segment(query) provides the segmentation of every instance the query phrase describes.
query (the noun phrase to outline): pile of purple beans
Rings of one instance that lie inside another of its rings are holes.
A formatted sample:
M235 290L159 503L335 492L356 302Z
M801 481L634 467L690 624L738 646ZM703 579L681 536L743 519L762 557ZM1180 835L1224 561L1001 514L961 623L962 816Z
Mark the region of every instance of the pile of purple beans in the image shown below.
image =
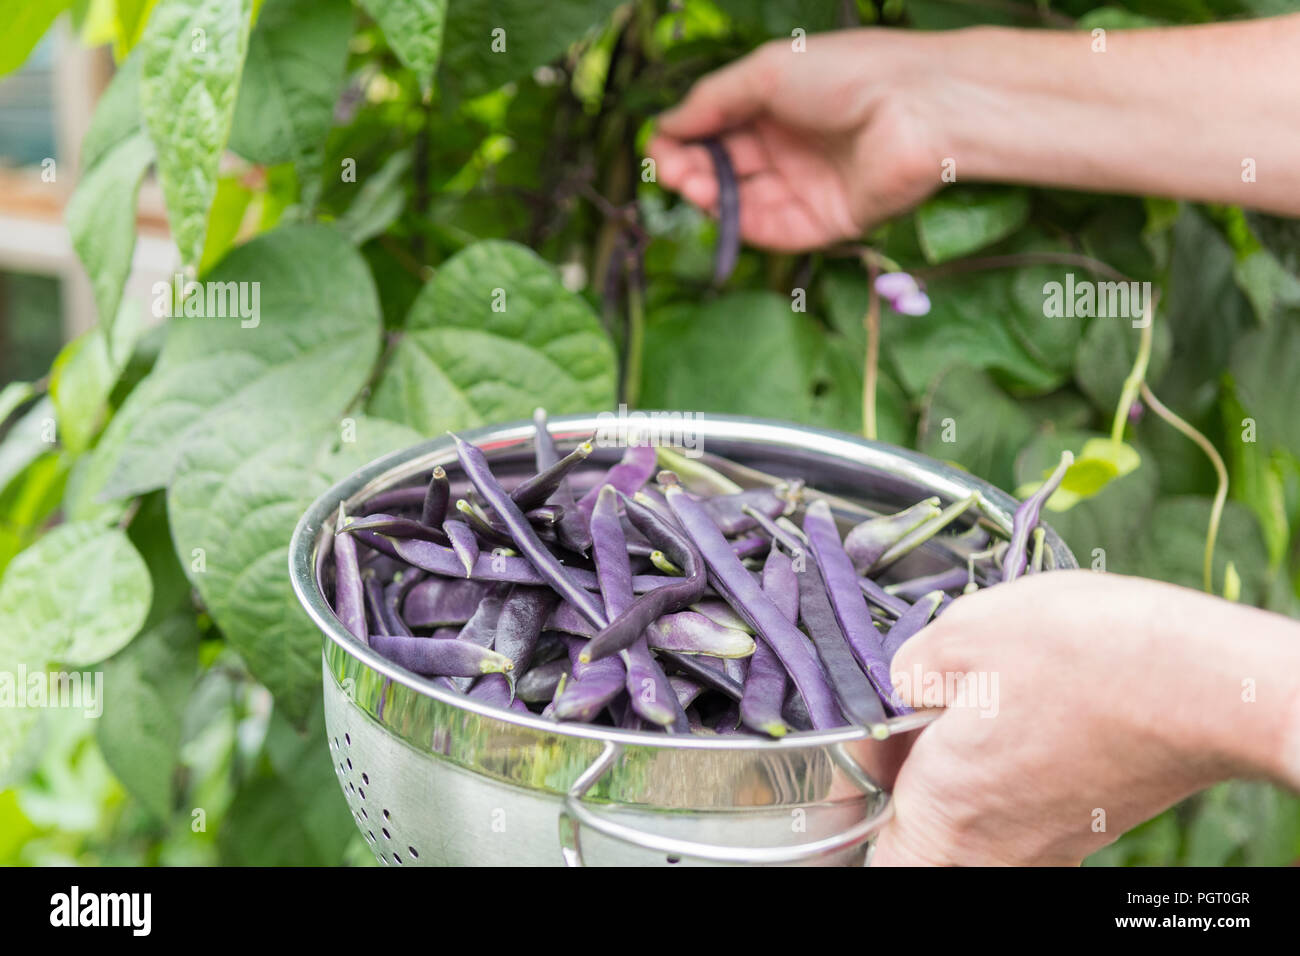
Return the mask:
M428 485L379 491L351 517L340 510L334 541L333 608L350 633L392 662L481 702L557 720L675 733L784 735L792 731L856 725L876 729L887 717L908 712L891 687L889 662L899 647L963 593L1042 570L1045 551L1038 513L1063 476L1068 460L1016 511L1011 540L997 539L979 519L978 493L941 508L939 498L926 498L895 514L874 514L804 486L797 476L768 476L712 456L692 460L671 449L634 444L609 468L595 466L589 441L561 458L540 409L536 417L536 474L521 481L498 481L481 449L456 438L461 476L435 467ZM949 569L900 580L890 569L920 548L942 557ZM831 504L859 521L842 537ZM753 486L743 487L728 476L742 471Z

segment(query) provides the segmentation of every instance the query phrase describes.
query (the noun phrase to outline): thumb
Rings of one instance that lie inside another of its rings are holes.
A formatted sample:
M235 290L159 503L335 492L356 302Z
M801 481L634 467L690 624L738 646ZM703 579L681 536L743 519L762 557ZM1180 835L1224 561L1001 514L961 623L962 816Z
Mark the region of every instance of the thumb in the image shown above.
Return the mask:
M715 135L749 120L764 109L772 89L774 72L771 56L760 49L704 77L694 85L681 104L662 114L657 121L657 131L679 140L691 140Z
M870 857L870 867L931 866L944 865L943 861L935 859L917 846L917 842L911 838L911 829L906 822L895 815L883 828L877 838Z

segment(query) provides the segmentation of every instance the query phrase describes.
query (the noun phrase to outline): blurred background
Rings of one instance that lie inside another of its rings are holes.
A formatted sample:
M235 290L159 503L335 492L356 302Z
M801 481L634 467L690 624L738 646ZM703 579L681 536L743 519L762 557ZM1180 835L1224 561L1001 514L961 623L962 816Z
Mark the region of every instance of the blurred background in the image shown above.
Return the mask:
M1298 9L1290 0L1129 0L1122 4L956 0L559 2L541 24L519 2L501 5L535 35L505 68L483 68L458 43L463 5L451 0L442 64L431 83L382 25L384 2L336 3L347 45L324 140L312 162L262 154L237 133L222 155L199 271L252 238L304 218L336 225L360 251L376 280L389 343L399 340L409 306L443 261L480 239L512 239L535 249L600 316L626 370L632 310L646 323L642 374L620 388L643 405L779 417L861 433L866 273L855 255L775 256L747 250L725 290L710 287L715 224L635 173L653 115L677 100L694 79L771 38L859 24L937 30L986 23L1065 29L1118 28L1280 14ZM879 436L957 463L1012 491L1037 477L1061 450L1105 433L1136 343L1114 322L1044 327L1040 288L1068 271L1025 253L1083 254L1163 290L1150 383L1221 450L1233 479L1215 564L1220 588L1232 562L1236 598L1295 616L1300 578L1300 447L1246 447L1232 438L1244 413L1275 420L1295 413L1276 369L1251 360L1298 323L1300 246L1294 226L1232 208L1042 190L957 187L865 238L871 249L925 280L934 307L927 317L883 316ZM135 711L87 721L78 711L46 710L0 778L0 864L373 864L333 783L318 725L298 734L223 635L223 625L188 588L170 544L163 494L137 497L129 526L154 578L185 592L183 612L150 633L194 653L143 667L127 647L103 665L135 693ZM156 172L141 181L122 307L140 328L126 361L101 385L92 421L76 444L32 441L49 383L100 335L95 291L65 222L84 141L102 96L143 33L158 0L82 0L67 4L29 50L7 50L0 90L0 389L0 569L74 512L74 486L106 422L152 365L164 331L149 313L150 289L181 266ZM1112 475L1070 510L1047 516L1085 563L1101 548L1109 567L1200 587L1201 550L1217 478L1200 449L1146 412L1129 431L1143 464L1132 474ZM1300 798L1261 782L1230 782L1148 821L1088 861L1100 865L1288 865L1300 861ZM286 34L314 43L311 4L269 0L252 8ZM941 422L955 409L981 423L955 443L941 437ZM807 290L807 312L790 311L791 289ZM334 174L353 160L356 182ZM733 316L749 319L739 340Z

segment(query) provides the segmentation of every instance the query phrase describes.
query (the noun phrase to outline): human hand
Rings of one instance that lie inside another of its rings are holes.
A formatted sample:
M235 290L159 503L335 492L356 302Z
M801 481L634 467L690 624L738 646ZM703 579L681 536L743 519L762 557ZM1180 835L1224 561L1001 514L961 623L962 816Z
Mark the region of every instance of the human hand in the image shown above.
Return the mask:
M1300 643L1294 621L1166 584L1088 570L1035 575L961 598L936 621L900 649L891 666L901 698L922 705L918 674L968 674L959 687L975 688L982 679L986 698L951 707L919 735L893 787L895 815L879 838L872 865L975 864L1072 865L1137 824L1199 789L1232 776L1272 776L1296 786L1296 766L1284 756L1300 739Z
M679 106L661 116L647 153L656 161L658 181L710 212L715 212L718 189L710 155L696 140L718 137L727 149L740 184L740 233L747 242L776 250L801 251L859 237L868 228L915 205L940 185L939 157L928 105L934 88L916 55L941 43L943 38L878 30L856 30L811 37L816 53L793 53L789 41L774 41L699 81Z

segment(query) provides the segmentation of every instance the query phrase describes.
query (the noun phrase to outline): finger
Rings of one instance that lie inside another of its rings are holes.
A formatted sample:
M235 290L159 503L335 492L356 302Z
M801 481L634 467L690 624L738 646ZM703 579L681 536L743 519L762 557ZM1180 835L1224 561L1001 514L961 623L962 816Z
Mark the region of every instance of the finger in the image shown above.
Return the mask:
M895 815L882 829L876 840L870 861L871 867L926 866L935 865L932 861L914 849L908 836L908 828Z
M682 183L695 174L711 170L711 162L705 149L697 144L683 142L671 137L656 135L647 146L646 153L654 162L656 180L664 187L680 191Z
M912 637L898 649L890 663L891 679L897 697L909 707L918 708L941 704L932 693L926 694L926 682L930 675L941 674L952 669L945 643L940 629L932 623Z
M773 59L761 49L704 77L694 85L682 103L659 117L657 126L661 132L681 140L697 139L718 134L748 120L764 108L773 84Z

